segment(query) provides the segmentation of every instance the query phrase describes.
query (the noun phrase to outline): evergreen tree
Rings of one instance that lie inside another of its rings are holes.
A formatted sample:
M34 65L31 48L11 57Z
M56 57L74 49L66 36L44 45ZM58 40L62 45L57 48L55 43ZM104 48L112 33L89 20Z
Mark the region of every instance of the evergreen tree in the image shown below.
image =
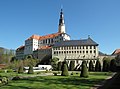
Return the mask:
M56 66L58 66L57 63L59 60L59 58L53 57L55 58L51 59L51 63L53 70L57 70L58 67Z
M33 71L33 67L34 66L30 65L29 66L28 74L33 74L34 72Z
M115 59L112 59L110 62L110 71L115 72L116 70L116 63Z
M68 70L68 62L67 61L63 61L62 64L61 70L63 70L64 64L66 64Z
M23 65L19 66L18 71L18 73L23 73L23 66L21 66Z
M72 71L75 69L75 61L70 61L70 66L69 70Z
M107 60L103 60L103 67L102 71L104 72L108 72L109 70L109 61Z
M95 71L100 72L101 70L101 64L99 60L97 60L96 63L95 67Z
M94 66L92 60L90 60L89 65L89 71L94 71Z
M62 64L61 60L59 63L58 61L58 71L61 71Z
M87 63L83 61L82 63L82 67L80 77L88 77L88 70L86 64Z
M68 68L66 64L64 64L62 71L61 76L68 76L69 75L68 70Z

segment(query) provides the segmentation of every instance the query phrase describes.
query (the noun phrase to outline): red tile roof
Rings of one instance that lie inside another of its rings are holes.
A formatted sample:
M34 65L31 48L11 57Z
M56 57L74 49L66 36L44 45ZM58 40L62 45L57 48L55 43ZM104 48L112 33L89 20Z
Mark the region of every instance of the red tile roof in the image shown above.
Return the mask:
M120 49L116 49L112 54L113 55L120 54Z
M25 46L21 46L16 49L18 50L24 50Z
M62 33L52 33L54 34L49 34L44 36L34 35L33 35L26 40L34 39L41 40L52 38L53 38L61 34Z
M52 47L50 46L42 46L37 50L44 49L50 49Z

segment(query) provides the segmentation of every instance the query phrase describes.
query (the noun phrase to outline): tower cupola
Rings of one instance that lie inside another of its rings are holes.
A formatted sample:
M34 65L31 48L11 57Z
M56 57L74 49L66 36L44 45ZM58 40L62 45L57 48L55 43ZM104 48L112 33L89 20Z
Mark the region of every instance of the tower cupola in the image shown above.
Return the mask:
M64 18L63 11L62 8L60 14L59 25L58 32L61 33L65 33L65 27Z

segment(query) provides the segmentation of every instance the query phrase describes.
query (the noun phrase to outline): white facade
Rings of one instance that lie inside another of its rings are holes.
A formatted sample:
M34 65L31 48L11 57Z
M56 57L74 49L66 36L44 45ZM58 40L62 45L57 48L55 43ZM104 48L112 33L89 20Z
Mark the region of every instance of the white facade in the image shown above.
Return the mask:
M97 59L99 54L98 51L99 53L98 48L98 44L94 42L91 38L89 38L85 40L80 40L74 41L76 40L68 41L60 42L56 44L55 45L52 49L52 58L56 57L59 58L59 61L66 61L64 60L68 61L69 64L70 62L70 61L74 60L76 64L77 66L77 64L81 64L83 60L87 60L89 62L91 60L93 60L95 63L94 59L95 60Z
M25 41L25 47L24 54L26 55L33 54L33 51L38 49L38 40L36 39L29 39Z
M70 40L70 36L67 34L66 33L65 29L64 18L62 9L61 9L59 22L58 31L57 33L50 34L43 36L33 35L26 40L25 41L25 47L23 52L25 52L22 54L27 55L33 55L33 54L37 55L41 55L43 58L43 54L44 55L49 53L46 51L46 53L44 53L45 48L43 51L42 47L45 46L51 46L52 47L55 43L63 41ZM16 56L19 56L19 51L17 51ZM39 50L39 51L36 50L40 49ZM45 50L47 50L50 51L48 49ZM39 53L36 53L37 51ZM36 52L34 52L35 50ZM39 59L39 56L38 57Z
M56 57L60 59L62 61L65 59L94 59L98 57L98 47L96 46L67 46L63 47L56 47L52 48L52 57Z

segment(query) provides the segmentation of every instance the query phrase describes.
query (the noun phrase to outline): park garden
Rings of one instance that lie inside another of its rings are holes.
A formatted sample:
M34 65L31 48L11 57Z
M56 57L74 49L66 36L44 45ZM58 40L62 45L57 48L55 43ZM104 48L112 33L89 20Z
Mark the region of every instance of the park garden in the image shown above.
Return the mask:
M0 70L0 83L1 89L15 89L13 88L20 89L58 89L89 89L102 82L107 78L113 75L113 71L114 73L116 70L116 63L115 59L110 60L107 58L105 58L104 57L102 66L101 67L101 63L98 59L97 61L95 65L96 66L94 66L92 61L89 62L89 66L87 66L87 62L85 61L83 61L81 67L76 70L75 67L75 62L73 61L71 61L69 65L68 65L66 61L62 62L59 62L57 58L51 59L51 64L53 68L53 70L51 71L46 70L46 71L37 72L33 72L33 66L37 65L39 62L34 59L30 57L25 58L27 59L21 60L12 60L10 65L5 68ZM24 66L29 66L29 69L27 73L24 73Z

